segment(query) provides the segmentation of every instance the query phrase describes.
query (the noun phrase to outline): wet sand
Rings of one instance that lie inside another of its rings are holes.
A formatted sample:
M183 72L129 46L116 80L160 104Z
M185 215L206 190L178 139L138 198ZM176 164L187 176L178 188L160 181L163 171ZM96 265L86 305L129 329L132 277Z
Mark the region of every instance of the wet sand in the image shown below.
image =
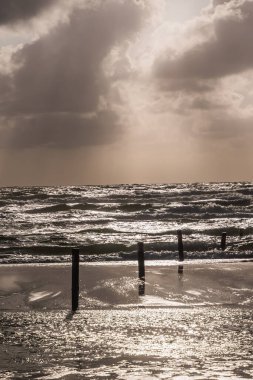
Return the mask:
M80 269L80 310L72 316L70 309L71 265L5 265L0 267L0 361L1 379L131 379L135 380L150 379L253 379L252 351L253 335L252 315L253 303L253 263L249 262L200 264L184 264L183 273L178 273L178 266L147 262L146 271L145 294L137 279L137 268L135 263L99 264L81 264Z
M234 305L253 306L253 262L248 262L195 264L191 263L185 265L178 271L178 265L170 265L148 262L146 268L145 289L140 288L136 264L132 263L97 264L80 264L80 309L95 308L106 308L131 306L176 306L187 307L195 305ZM30 265L4 265L0 267L0 310L22 310L37 309L41 310L62 309L71 309L71 264L40 264Z

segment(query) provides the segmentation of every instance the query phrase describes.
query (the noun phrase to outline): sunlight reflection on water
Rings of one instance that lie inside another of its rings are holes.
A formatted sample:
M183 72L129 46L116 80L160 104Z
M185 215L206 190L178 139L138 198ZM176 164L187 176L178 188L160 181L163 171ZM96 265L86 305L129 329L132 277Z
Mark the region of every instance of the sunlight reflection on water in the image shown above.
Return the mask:
M205 307L203 308L162 308L156 309L146 308L103 310L81 310L72 317L66 315L66 311L54 312L5 312L0 314L0 321L2 328L0 339L1 348L0 355L3 379L98 379L189 379L249 379L253 377L252 353L252 335L253 331L252 310L247 308Z

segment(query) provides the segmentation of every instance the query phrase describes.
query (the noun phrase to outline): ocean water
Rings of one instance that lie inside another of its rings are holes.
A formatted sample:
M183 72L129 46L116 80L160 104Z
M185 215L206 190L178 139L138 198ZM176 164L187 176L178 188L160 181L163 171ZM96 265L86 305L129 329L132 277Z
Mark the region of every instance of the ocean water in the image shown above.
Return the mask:
M51 187L8 187L0 189L0 263L49 262L70 261L71 247L80 247L81 261L93 261L130 260L136 258L136 244L140 241L144 241L146 258L173 260L177 259L177 230L182 229L185 254L187 259L232 259L253 257L253 183L197 183L193 184L143 185L87 186ZM225 251L220 250L221 232L227 232L227 247Z
M0 188L0 263L9 265L1 265L0 288L0 378L4 380L38 379L45 380L111 379L140 380L147 379L200 380L253 379L252 272L252 262L231 262L240 259L253 259L253 228L252 183L214 183L208 184L136 185L63 187ZM79 246L83 263L80 267L80 309L74 314L70 314L71 274L71 248ZM136 253L138 241L143 241L147 260L145 290L141 293L137 276ZM187 261L182 272L178 272L178 255L177 232L180 228L183 233L184 248ZM220 245L222 231L227 233L227 248L222 252ZM12 263L33 263L26 265L12 265ZM63 263L59 265L43 265L46 263Z

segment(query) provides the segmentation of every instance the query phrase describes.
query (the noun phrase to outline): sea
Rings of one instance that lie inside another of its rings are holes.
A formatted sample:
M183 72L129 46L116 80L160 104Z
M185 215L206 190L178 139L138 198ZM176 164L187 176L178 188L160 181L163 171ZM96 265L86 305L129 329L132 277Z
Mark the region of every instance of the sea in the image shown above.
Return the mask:
M244 380L253 378L252 272L253 244L253 182L230 183L158 184L150 185L142 184L98 186L16 187L5 187L0 190L0 378L4 380L56 380L100 379L105 380L148 380L152 379L193 380ZM70 304L71 296L70 264L73 248L80 248L80 290L79 309L72 314ZM138 281L136 260L138 242L144 242L146 269L145 289ZM185 265L178 264L178 230L182 231ZM226 232L226 247L221 248L221 235Z
M247 182L229 183L157 184L150 185L142 184L130 184L102 186L15 187L0 187L0 263L19 263L66 262L71 259L72 248L80 248L81 261L112 261L135 260L137 256L137 242L144 242L145 259L178 260L178 244L177 231L182 229L184 250L186 259L196 259L200 260L253 258L253 183ZM221 250L221 234L226 231L226 250Z

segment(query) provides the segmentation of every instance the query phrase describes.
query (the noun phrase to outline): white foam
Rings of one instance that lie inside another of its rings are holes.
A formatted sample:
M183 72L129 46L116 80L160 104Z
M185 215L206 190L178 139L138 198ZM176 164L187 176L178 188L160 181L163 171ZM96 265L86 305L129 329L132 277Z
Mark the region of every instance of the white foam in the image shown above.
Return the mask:
M29 298L29 302L32 302L37 301L44 298L52 295L53 294L52 292L42 291L40 292L31 292Z
M202 294L201 293L200 291L192 290L186 290L188 291L184 291L187 293L198 296Z
M162 298L163 297L155 296L146 296L142 298L141 303L147 306L147 305L156 306L185 306L185 304L181 302L174 301Z
M61 294L63 292L60 291L56 293L51 296L53 298L54 298Z
M67 368L65 369L56 371L52 374L48 375L45 377L44 376L39 379L47 380L45 379L49 380L60 379L67 377L65 376L71 376L74 380L75 375L79 374L78 373L77 371L68 369Z

